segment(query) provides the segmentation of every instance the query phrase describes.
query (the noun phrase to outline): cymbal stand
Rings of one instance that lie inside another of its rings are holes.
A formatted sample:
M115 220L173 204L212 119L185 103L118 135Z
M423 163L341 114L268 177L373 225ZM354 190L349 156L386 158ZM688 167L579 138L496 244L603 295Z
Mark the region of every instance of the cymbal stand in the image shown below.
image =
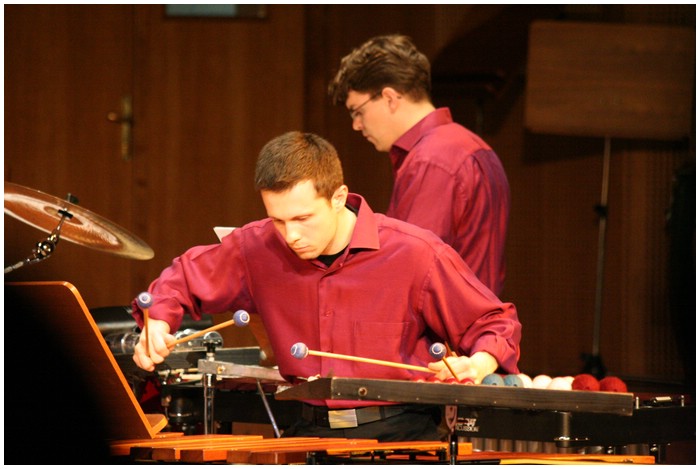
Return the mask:
M65 220L73 218L73 214L68 211L66 207L57 211L62 216L57 226L45 240L37 242L31 256L4 269L4 274L7 274L24 266L42 261L52 255L60 239L60 231ZM71 195L69 194L68 198L70 199Z

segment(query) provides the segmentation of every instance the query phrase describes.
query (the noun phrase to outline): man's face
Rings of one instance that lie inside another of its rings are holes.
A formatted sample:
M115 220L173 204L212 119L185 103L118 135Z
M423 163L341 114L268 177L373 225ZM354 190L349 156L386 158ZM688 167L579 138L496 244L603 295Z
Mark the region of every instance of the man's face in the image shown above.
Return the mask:
M350 114L352 121L352 128L357 131L361 131L363 136L379 151L388 152L396 139L391 130L391 113L384 98L381 94L377 96L367 93L362 93L350 90L345 104Z
M287 191L282 192L260 191L268 215L273 221L275 226L285 240L287 244L301 259L310 260L324 254L336 254L331 252L335 247L333 242L336 238L339 217L338 212L329 200L318 195L312 182L308 180L297 184Z

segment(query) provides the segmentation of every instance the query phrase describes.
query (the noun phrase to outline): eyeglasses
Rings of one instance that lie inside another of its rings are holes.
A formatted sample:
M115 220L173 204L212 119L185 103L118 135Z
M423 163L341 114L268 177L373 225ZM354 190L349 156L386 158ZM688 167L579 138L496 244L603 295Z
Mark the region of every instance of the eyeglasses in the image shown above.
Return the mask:
M358 113L366 104L380 96L381 96L381 92L379 92L372 95L365 101L356 108L349 110L350 116L353 121L362 114Z

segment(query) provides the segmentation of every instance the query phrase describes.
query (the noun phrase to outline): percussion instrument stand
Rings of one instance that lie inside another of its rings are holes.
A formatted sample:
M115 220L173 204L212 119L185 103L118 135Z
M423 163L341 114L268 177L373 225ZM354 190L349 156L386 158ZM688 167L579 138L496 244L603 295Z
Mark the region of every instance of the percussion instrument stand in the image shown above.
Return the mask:
M215 388L212 383L213 374L207 372L203 377L203 387L204 409L204 434L214 434L214 423L213 416L214 406ZM207 350L206 353L206 360L211 361L215 361L215 347L223 345L223 340L218 332L216 335L205 336L203 343Z
M267 414L269 418L275 434L276 438L280 438L281 436L280 432L273 414L270 407L264 391L261 384L260 379L256 379L257 388L264 406Z
M214 373L204 373L203 378L204 408L204 434L214 434L214 409L215 387L213 384ZM203 342L207 349L206 360L210 362L216 361L215 356L215 347L223 345L223 340L219 333L210 333L216 335L206 336ZM274 431L276 437L280 438L281 434L262 386L260 378L256 378L256 383L258 391Z
M451 405L444 405L443 412L444 423L449 432L448 440L449 444L449 454L450 464L453 465L457 464L459 443L459 439L455 430L458 416L458 407Z
M214 434L214 420L213 416L214 412L214 404L215 386L213 386L213 381L214 374L206 373L203 377L204 407L204 434ZM258 391L275 434L276 438L280 438L281 436L276 420L272 412L264 391L261 384L260 379L256 379L256 383Z
M212 380L214 375L210 373L206 373L203 377L204 409L204 434L206 435L214 433L213 429L214 423L213 417L214 401L215 388L212 383Z
M27 265L39 262L49 257L54 251L59 241L61 228L66 219L70 219L74 216L65 208L58 210L61 217L57 226L44 241L39 241L33 250L31 256L4 269L4 274L7 274L24 266Z

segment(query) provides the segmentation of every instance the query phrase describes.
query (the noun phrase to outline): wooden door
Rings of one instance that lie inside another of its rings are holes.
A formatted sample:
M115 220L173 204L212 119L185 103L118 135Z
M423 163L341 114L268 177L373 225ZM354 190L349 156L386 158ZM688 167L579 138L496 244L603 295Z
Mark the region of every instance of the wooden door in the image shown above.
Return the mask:
M255 161L262 146L273 137L290 130L300 130L303 119L303 7L269 6L265 18L168 17L162 5L143 5L137 8L135 64L137 70L134 101L136 154L134 184L137 210L144 215L134 220L137 228L154 247L155 257L137 279L144 289L178 255L193 245L218 243L213 226L240 226L265 215L261 200L253 185Z
M77 197L80 206L120 226L138 236L133 230L131 185L133 162L122 159L120 152L120 126L106 119L109 112L119 112L121 99L132 95L133 6L119 5L99 6L89 5L5 5L5 180L35 189L62 199L69 193ZM121 304L133 290L131 279L137 261L119 257L60 240L54 254L39 263L26 266L6 275L4 280L63 280L71 282L79 289L90 306ZM4 261L6 266L30 256L36 242L47 238L47 234L6 215L4 219Z

